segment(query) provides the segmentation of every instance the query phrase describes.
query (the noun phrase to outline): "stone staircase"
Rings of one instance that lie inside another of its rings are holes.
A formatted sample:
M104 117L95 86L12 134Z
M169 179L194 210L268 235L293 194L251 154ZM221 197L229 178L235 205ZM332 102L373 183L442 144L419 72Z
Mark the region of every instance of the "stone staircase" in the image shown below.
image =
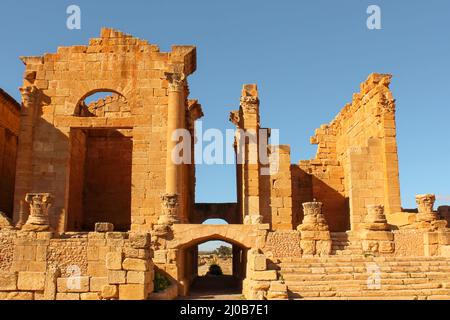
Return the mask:
M271 267L277 268L280 275L287 285L290 299L333 300L354 300L358 299L377 300L403 300L450 299L450 258L436 257L367 257L360 256L340 256L301 258L283 258Z
M362 250L361 243L358 238L350 233L342 232L338 232L334 233L331 233L332 246L331 253L333 255L357 255L362 254Z

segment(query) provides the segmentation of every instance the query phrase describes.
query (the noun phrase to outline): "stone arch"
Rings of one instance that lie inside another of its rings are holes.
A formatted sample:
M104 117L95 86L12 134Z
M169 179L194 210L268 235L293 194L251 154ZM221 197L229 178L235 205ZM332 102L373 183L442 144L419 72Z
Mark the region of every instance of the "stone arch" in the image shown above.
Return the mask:
M126 98L121 94L113 90L95 90L95 92L89 94L84 97L78 102L76 107L74 116L81 117L124 117L128 116L131 112L129 104ZM90 102L86 101L89 97L95 97L96 99ZM98 94L104 94L101 96L96 97L94 96Z
M171 242L174 249L182 249L190 246L208 241L215 241L215 240L228 242L232 244L238 245L244 248L249 249L257 247L261 240L258 230L258 225L174 225L174 238Z
M242 290L242 282L246 276L247 254L250 249L257 247L264 236L259 233L258 226L252 225L174 225L174 237L170 244L175 249L179 252L178 271L179 269L179 280L181 291L181 295L185 296L189 294L192 286L196 287L197 281L204 281L203 277L198 277L198 247L200 244L212 241L221 241L232 245L233 249L233 259L232 263L233 273L232 278L238 290Z
M70 110L67 115L75 115L80 102L84 101L88 97L99 92L109 92L123 96L130 104L132 102L130 98L134 96L133 92L132 85L129 80L118 81L108 80L97 80L95 81L88 81L79 83L71 90L71 94L66 100L66 110Z

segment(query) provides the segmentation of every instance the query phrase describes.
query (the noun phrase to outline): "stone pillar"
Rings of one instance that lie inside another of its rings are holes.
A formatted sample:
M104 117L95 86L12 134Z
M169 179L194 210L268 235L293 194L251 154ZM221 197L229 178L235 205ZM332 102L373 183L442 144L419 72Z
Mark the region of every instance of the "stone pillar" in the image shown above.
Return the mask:
M304 219L302 224L297 229L301 234L301 241L300 245L304 255L316 255L325 256L330 254L331 252L332 243L328 225L322 212L323 203L314 201L314 202L303 203L304 213Z
M367 208L367 215L365 219L365 223L363 225L363 230L359 232L362 243L363 251L367 253L375 254L380 253L393 253L395 249L394 234L390 231L384 211L384 206L380 205L369 205Z
M170 214L169 218L164 216L163 220L167 221L168 220L172 223L177 223L179 220L179 200L181 189L182 178L181 171L181 165L176 163L173 153L178 142L173 140L173 135L175 131L182 128L183 120L185 116L184 99L185 81L185 75L181 73L166 73L166 76L169 82L168 97L168 110L167 133L166 176L166 194L162 196L163 202L163 215Z
M53 202L53 198L51 194L47 193L34 193L30 194L27 194L25 200L30 206L30 214L26 223L21 230L30 231L35 231L40 232L47 231L51 230L48 211L51 206Z

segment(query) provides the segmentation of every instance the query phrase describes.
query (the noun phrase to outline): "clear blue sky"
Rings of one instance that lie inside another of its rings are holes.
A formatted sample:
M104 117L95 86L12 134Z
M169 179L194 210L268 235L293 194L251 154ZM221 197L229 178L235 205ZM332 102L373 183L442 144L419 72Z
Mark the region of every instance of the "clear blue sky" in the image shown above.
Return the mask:
M219 1L204 0L138 1L80 1L24 1L2 0L0 67L0 86L19 99L17 88L21 85L23 67L18 57L22 55L40 55L46 52L55 52L58 46L87 44L89 38L98 37L101 26L113 27L160 45L163 51L169 50L172 44L192 44L198 46L198 72L190 78L191 97L200 99L205 111L204 128L233 128L228 122L229 110L237 109L242 83L257 83L260 89L263 126L281 129L281 144L291 144L293 162L314 157L316 147L309 145L309 138L320 125L331 121L371 72L392 73L394 77L392 88L397 99L397 119L402 197L404 207L414 207L414 194L431 192L438 195L438 204L450 203L450 107L450 0L411 1L353 0L264 1L260 0L240 1L235 0ZM199 166L197 197L199 202L228 202L236 199L234 166ZM71 4L78 4L82 11L82 28L79 32L66 29L66 7ZM371 31L366 28L367 8L371 4L380 5L382 12L382 30Z

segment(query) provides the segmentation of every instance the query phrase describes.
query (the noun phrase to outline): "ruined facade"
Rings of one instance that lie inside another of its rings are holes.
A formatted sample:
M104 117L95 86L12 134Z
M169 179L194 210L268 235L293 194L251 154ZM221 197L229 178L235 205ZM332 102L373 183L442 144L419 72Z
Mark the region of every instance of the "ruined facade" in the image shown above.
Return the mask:
M173 46L171 52L160 52L158 46L111 29L103 29L100 38L91 40L88 46L61 47L55 53L37 57L22 57L25 67L21 106L0 91L0 206L0 299L138 299L167 299L188 295L198 269L198 245L211 240L223 240L233 245L233 275L241 281L243 296L253 299L391 297L423 299L450 298L450 233L447 228L448 206L434 211L434 195L417 195L418 210L404 211L401 206L395 118L395 101L390 90L391 75L372 74L334 120L316 130L311 142L318 145L317 158L293 164L289 146L269 145L271 130L261 126L260 109L264 108L256 84L243 85L239 110L231 111L230 120L236 127L237 185L237 203L195 203L195 159L181 151L183 163L172 160L179 141L172 138L176 130L187 133L191 151L195 144L195 121L203 117L202 105L189 96L188 78L196 69L196 48L192 46ZM154 273L164 274L173 284L164 292L154 292ZM210 218L223 218L229 225L214 226L201 224ZM382 277L370 285L374 272Z

